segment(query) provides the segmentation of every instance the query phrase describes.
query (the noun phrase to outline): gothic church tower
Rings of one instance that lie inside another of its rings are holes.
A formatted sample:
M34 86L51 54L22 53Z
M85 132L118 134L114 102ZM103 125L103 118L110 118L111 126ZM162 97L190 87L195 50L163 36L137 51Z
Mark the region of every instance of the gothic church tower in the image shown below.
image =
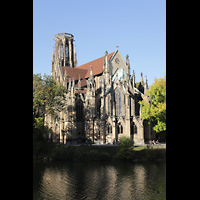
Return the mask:
M77 64L76 51L73 44L74 40L74 36L72 34L68 33L59 33L55 35L55 49L53 48L52 58L51 75L54 76L55 80L60 81L58 82L63 81L61 77L61 76L64 77L61 71L61 67L68 67L73 68L77 67Z

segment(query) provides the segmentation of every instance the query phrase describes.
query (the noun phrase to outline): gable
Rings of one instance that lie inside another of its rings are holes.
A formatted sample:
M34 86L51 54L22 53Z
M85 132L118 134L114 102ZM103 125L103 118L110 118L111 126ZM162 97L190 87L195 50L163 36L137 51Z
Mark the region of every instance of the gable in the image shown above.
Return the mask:
M111 69L110 67L111 74L114 74L115 72L119 67L120 70L120 68L124 69L124 70L127 74L128 70L126 64L121 55L119 51L117 50L111 59L110 62L111 66L110 64Z

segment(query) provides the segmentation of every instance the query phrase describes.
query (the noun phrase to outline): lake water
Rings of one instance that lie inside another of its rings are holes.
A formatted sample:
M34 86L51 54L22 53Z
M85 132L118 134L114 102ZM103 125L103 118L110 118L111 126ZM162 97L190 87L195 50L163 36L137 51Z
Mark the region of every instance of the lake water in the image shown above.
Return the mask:
M91 162L89 163L57 163L45 165L33 165L33 200L39 200L43 199L62 200L64 199L69 200L109 200L162 200L166 199L166 162L142 163L136 163L114 162L110 163L106 162Z

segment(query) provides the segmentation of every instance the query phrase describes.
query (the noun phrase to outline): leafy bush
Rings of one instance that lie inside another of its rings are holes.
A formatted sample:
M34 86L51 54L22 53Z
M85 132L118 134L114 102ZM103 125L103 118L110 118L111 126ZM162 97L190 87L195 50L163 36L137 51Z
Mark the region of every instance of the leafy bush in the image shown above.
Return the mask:
M122 159L130 159L132 158L134 153L133 151L134 145L133 147L133 142L131 138L128 138L124 136L120 138L119 147L120 147L118 152L117 153L116 157Z
M52 160L63 161L72 161L74 157L74 150L73 146L67 146L61 145L59 146L58 146L52 150L51 156Z
M41 159L48 153L48 149L50 145L47 142L47 141L44 136L46 133L46 129L44 128L43 130L37 129L39 128L34 128L33 131L33 160Z

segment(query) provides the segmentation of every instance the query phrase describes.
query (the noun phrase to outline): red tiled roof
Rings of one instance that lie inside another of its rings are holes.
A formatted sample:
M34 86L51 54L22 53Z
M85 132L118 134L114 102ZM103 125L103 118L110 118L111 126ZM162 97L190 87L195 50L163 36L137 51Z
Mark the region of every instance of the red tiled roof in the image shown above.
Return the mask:
M96 75L102 73L103 71L104 56L102 57L101 57L97 59L82 65L77 67L76 70L77 68L79 69L83 69L87 70L87 72L85 76L85 78L89 77L90 73L90 67L92 64L93 70L93 74ZM113 55L116 52L111 52L113 53L108 54L108 60L110 60L110 59Z
M80 75L81 83L81 87L87 85L85 78L88 78L90 74L90 67L92 64L93 70L93 75L97 75L103 72L103 70L104 56L101 57L97 59L82 65L75 68L67 67L62 67L63 75L65 74L65 68L67 71L67 77L72 79L71 80L72 82L73 78L73 76L75 81L79 79L79 75ZM108 54L108 61L112 57L115 52L111 52L113 53ZM75 84L78 85L78 83ZM69 80L68 78L68 80L67 83Z
M80 77L81 79L85 78L86 73L87 75L87 70L83 69L74 68L68 67L62 67L63 74L65 74L65 69L67 69L67 77L72 78L74 77L74 80L78 80L79 79L79 75L80 73Z
M82 79L81 82L81 87L83 87L87 85L86 79ZM74 85L77 86L78 86L78 82Z

